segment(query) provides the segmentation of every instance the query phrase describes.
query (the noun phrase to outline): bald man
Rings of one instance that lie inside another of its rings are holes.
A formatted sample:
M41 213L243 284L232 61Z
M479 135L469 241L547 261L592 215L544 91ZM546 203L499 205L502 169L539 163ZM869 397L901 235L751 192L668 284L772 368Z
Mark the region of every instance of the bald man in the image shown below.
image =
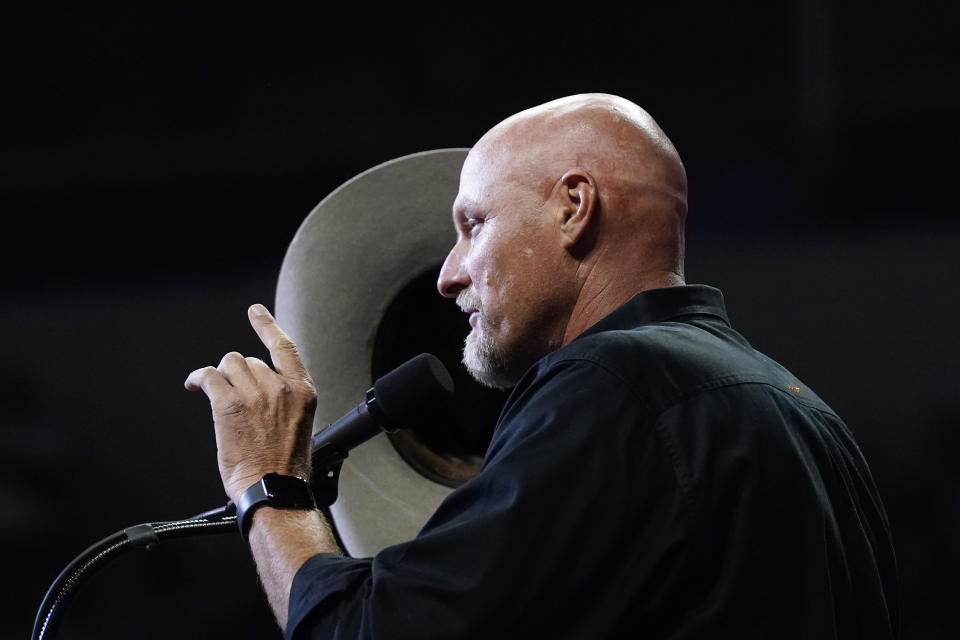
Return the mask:
M469 314L472 329L464 347L464 364L479 381L495 387L513 387L478 476L451 493L415 539L362 559L343 557L319 511L293 498L253 511L248 539L270 602L288 638L444 638L541 636L555 638L890 638L898 636L896 573L887 520L866 463L842 420L793 374L756 351L730 326L719 290L683 282L686 176L674 146L645 110L620 97L592 94L564 98L520 113L497 125L476 144L465 161L453 213L457 239L441 270L437 288ZM314 387L292 344L263 306L253 305L249 318L273 358L274 369L256 359L228 353L219 365L191 372L185 386L203 389L212 401L221 475L228 497L240 505L265 474L279 474L296 494L298 478L308 477Z

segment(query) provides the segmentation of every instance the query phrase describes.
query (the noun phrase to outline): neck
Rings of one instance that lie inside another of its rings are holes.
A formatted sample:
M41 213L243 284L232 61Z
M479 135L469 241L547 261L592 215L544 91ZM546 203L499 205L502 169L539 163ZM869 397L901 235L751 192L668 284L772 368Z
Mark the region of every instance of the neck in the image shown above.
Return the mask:
M563 345L568 344L585 331L628 301L636 294L651 289L685 284L682 275L674 272L655 271L637 274L633 278L621 280L614 278L606 278L595 284L588 279L582 287L564 332Z

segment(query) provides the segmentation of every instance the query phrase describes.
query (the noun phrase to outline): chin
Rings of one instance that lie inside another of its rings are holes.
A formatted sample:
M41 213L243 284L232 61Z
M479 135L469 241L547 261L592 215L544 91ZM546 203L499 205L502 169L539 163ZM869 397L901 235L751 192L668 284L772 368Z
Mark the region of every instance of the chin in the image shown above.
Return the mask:
M465 341L462 361L470 375L481 384L496 389L507 389L515 386L530 364L523 364L516 358L512 358L499 347L488 333L475 329L468 334Z

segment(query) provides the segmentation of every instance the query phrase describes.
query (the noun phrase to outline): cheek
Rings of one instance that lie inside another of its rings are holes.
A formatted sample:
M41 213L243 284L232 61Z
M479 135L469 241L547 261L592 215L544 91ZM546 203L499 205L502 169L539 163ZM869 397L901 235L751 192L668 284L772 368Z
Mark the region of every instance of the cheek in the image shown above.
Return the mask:
M524 228L510 229L500 229L492 222L474 240L464 261L476 294L480 297L486 321L492 325L506 326L515 314L522 311L541 285L540 280L544 270L541 264L547 254L536 242L537 238ZM522 318L514 318L518 322L522 322Z
M502 269L501 261L496 249L496 243L488 241L486 237L482 236L474 241L464 263L474 285L480 289L488 288L494 285L497 275Z
M514 286L515 278L510 265L488 245L487 247L477 246L465 262L465 266L470 276L474 294L479 298L484 324L489 327L497 327L503 325L510 306L514 304Z

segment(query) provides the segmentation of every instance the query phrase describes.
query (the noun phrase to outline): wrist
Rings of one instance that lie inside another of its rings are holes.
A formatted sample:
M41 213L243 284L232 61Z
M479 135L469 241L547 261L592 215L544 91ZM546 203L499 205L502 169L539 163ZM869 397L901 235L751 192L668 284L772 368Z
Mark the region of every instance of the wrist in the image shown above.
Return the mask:
M228 498L237 505L241 497L245 492L267 475L274 474L285 476L298 477L309 481L310 475L309 464L305 467L301 466L270 464L262 464L258 465L245 465L243 469L235 468L228 479L223 475L223 483L225 492Z
M257 542L263 542L269 539L272 544L276 542L275 538L278 531L283 532L279 539L285 542L292 540L288 532L295 530L311 533L302 537L309 539L314 537L312 530L318 527L329 527L320 509L308 510L298 510L280 509L265 505L253 513L247 540L252 547ZM312 550L308 557L319 552Z
M311 511L316 509L314 497L309 484L304 478L274 473L267 473L240 494L235 502L236 506L237 523L244 540L248 537L255 513L262 508L269 507L274 509L304 511Z

